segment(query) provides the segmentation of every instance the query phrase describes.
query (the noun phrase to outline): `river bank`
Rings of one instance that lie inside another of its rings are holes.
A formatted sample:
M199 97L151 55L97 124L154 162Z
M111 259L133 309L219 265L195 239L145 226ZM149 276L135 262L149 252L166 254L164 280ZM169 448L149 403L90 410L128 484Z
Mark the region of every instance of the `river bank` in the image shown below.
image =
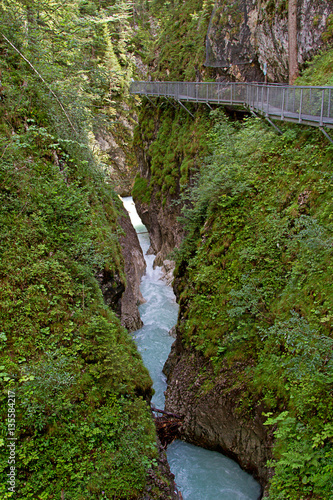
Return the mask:
M134 338L145 365L148 369L153 380L155 393L152 398L152 404L158 408L164 408L164 393L167 388L166 378L162 371L174 340L169 334L170 329L174 326L177 320L178 306L172 288L163 282L161 268L157 267L153 268L154 255L145 255L150 245L149 236L135 210L131 198L123 198L125 207L129 211L132 222L137 232L147 265L147 270L141 281L141 292L146 302L138 307L144 326L134 333ZM201 448L182 441L176 441L167 448L167 455L171 470L175 477L176 483L182 493L184 500L210 500L214 499L227 500L257 500L260 495L260 485L254 480L252 476L244 472L237 463L219 453Z

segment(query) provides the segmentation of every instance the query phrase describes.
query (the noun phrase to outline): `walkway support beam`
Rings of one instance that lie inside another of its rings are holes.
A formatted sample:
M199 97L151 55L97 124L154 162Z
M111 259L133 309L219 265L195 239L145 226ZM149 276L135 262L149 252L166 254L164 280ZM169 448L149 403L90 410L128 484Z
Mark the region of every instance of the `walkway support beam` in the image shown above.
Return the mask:
M183 105L181 101L177 99L177 102L191 115L194 119L194 115L187 109L185 105Z
M269 117L267 116L265 116L265 118L276 131L281 135L283 135L283 133L279 127L271 121Z
M333 140L330 136L324 129L323 127L319 127L321 131L332 144L333 144Z
M154 107L157 108L156 104L152 101L148 95L145 95L145 96Z

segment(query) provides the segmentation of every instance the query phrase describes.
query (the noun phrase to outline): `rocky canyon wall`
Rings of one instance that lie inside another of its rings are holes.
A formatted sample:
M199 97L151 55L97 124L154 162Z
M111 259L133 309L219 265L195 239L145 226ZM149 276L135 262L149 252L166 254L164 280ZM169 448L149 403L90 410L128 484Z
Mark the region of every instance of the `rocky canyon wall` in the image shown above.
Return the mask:
M130 333L142 327L143 324L139 315L138 305L144 302L140 289L140 280L145 272L146 266L142 250L140 246L137 234L128 216L125 212L119 219L119 223L125 233L120 238L120 242L125 263L126 286L121 298L121 319L122 325L126 327Z
M237 461L243 469L254 475L262 486L264 492L267 491L268 481L273 471L266 467L267 460L271 459L272 452L273 436L263 424L264 420L262 413L263 408L259 406L252 410L250 414L245 414L241 409L243 394L246 384L245 379L242 386L235 385L234 370L243 371L246 367L240 363L236 363L231 367L226 365L217 376L207 360L197 353L182 346L181 338L177 331L177 339L174 343L168 359L164 367L164 372L167 376L168 382L165 407L167 411L174 413L182 417L181 435L187 441L199 446L222 452Z
M224 452L238 461L243 468L253 473L260 481L264 490L264 496L268 495L268 482L274 472L265 465L272 456L274 427L265 426L263 412L284 410L286 402L274 394L276 401L270 402L269 395L253 389L246 373L253 373L258 359L247 357L248 346L244 347L244 357L238 350L216 368L211 360L217 352L220 358L224 357L224 338L232 337L232 328L228 332L226 326L230 319L227 313L219 322L215 319L237 295L228 295L229 280L226 276L215 286L213 277L226 269L236 276L236 269L245 258L243 249L238 263L233 256L228 262L229 248L234 249L243 222L239 218L239 208L230 217L230 224L213 214L217 208L212 204L212 211L207 215L202 205L203 221L196 234L192 253L182 259L183 270L178 269L175 287L179 298L178 287L187 284L180 310L176 341L165 367L169 385L166 395L166 409L183 417L182 431L184 439L195 444ZM179 221L181 193L191 186L191 181L204 163L206 150L198 144L208 140L204 132L196 133L191 128L190 119L196 130L205 112L205 107L186 104L194 116L190 118L177 104L154 99L154 104L145 101L136 133L135 146L139 170L134 196L138 211L151 236L151 252L156 254L156 264L161 265L175 247L179 247L184 235L184 228ZM217 0L210 21L207 36L207 52L206 67L215 68L200 71L199 79L211 72L214 78L221 80L246 81L264 81L264 68L270 82L285 82L288 78L288 49L287 2L240 0L232 2ZM298 4L298 62L301 67L324 47L326 30L332 21L333 2L300 0ZM237 162L238 152L245 148L242 141L233 149L227 142L216 162L219 166L225 164L226 185L230 180L229 163ZM230 193L227 188L219 194L212 192L207 197L207 204L219 196L220 212L232 212L232 204L225 203ZM191 326L194 340L187 338L186 327L191 307L194 312ZM290 159L279 169L276 163L269 168L276 168L275 177L284 169L293 170L293 163ZM200 246L206 246L200 260L188 263ZM258 185L248 197L262 196L261 177ZM220 327L219 337L222 343L214 344L214 328ZM243 293L250 306L253 298L244 285ZM196 268L196 284L185 270ZM214 313L214 322L209 318L205 321L205 307ZM235 326L235 335L249 327L245 321L239 328ZM245 155L240 163L247 175L247 160ZM258 170L268 160L265 156L257 165ZM238 275L233 282L236 290L240 279ZM274 262L258 258L258 270L262 262ZM272 317L267 313L267 324L272 325ZM276 161L281 163L284 159L282 152ZM206 115L207 130L212 125ZM218 237L209 233L213 226ZM184 145L180 148L180 137L184 137ZM253 319L245 307L246 318ZM254 293L260 293L261 288L254 287ZM297 192L294 205L299 207ZM210 305L218 302L218 295L220 300L215 309ZM204 307L197 299L201 294ZM263 131L257 134L259 144ZM259 301L260 311L266 307ZM286 204L292 201L288 193ZM226 138L230 131L225 126ZM256 349L262 349L260 340ZM213 242L211 248L205 240ZM271 406L263 407L268 400ZM249 201L249 213L253 203ZM293 150L289 158L294 157Z
M180 192L180 172L184 153L171 151L161 135L163 129L168 119L172 125L172 118L163 114L161 110L157 112L153 107L144 107L135 135L135 150L139 173L133 189L133 196L139 215L149 232L151 245L148 253L156 255L154 265L162 266L164 260L168 259L172 251L180 246L184 233L182 225L178 219L180 215L180 204L178 203ZM168 179L169 184L166 190L166 184L161 186L159 179ZM169 153L170 164L165 156L167 149ZM159 148L163 151L156 152ZM178 146L174 145L175 151Z
M167 260L171 252L180 245L182 238L183 230L177 219L179 215L179 210L172 203L172 199L168 198L166 205L163 207L153 196L150 205L138 200L136 202L136 207L141 219L147 228L149 232L151 244L148 253L156 255L153 265L162 266L164 261Z
M207 34L206 45L206 66L216 68L219 79L230 79L238 81L264 81L264 68L267 67L267 76L269 82L286 82L288 78L288 3L284 0L277 1L267 0L238 0L231 2L223 0L217 0L212 13ZM303 67L305 62L311 59L325 44L325 33L328 28L328 24L332 21L333 5L330 0L299 0L298 5L298 29L297 38L299 67Z
M169 385L166 394L166 410L183 416L182 435L185 440L197 445L220 451L232 457L246 470L255 475L265 489L271 472L266 466L266 462L271 456L272 438L263 423L260 407L253 410L250 415L245 415L240 410L244 387L233 387L235 380L233 369L244 369L244 366L230 368L226 367L216 376L209 360L196 352L184 347L180 331L177 328L177 338L165 367ZM184 227L179 220L181 203L174 203L175 197L168 194L163 200L160 187L153 183L154 147L161 139L159 134L163 127L163 114L153 117L155 111L146 109L147 116L141 118L141 128L135 133L141 137L137 141L136 152L140 174L141 192L134 197L138 212L149 232L151 240L150 252L156 254L155 264L161 265L173 249L180 246L184 233ZM187 304L180 303L180 321L185 321ZM175 291L179 298L178 286L183 278L178 272L175 284ZM195 173L188 176L188 185L194 184ZM178 195L180 191L179 174L177 187ZM209 118L200 117L209 125ZM181 172L182 165L180 160L178 171ZM150 130L146 128L150 121ZM162 175L164 164L159 175Z

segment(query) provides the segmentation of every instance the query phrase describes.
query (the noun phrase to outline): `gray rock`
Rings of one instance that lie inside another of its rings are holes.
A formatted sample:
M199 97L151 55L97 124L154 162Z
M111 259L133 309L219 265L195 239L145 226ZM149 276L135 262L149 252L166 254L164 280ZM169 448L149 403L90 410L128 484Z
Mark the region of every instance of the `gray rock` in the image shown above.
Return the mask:
M163 261L162 270L162 274L163 272L161 279L162 280L169 286L171 286L173 281L174 276L175 262L167 259Z
M197 445L223 452L232 458L238 461L242 468L253 474L265 488L274 471L266 467L266 463L271 457L273 438L263 424L262 407L253 408L252 413L245 416L240 409L242 395L242 388L235 384L237 378L232 371L245 368L234 363L232 368L226 366L219 374L215 375L207 360L198 354L185 349L181 345L178 338L174 343L169 357L163 370L168 379L165 410L184 416L181 432L185 440Z
M120 217L119 222L126 235L120 236L120 242L125 263L126 285L125 290L121 298L121 323L131 332L141 328L143 324L139 315L138 305L145 302L139 288L141 278L145 272L146 266L142 250L140 246L137 234L124 208L124 214Z
M163 262L167 260L169 255L174 249L179 247L184 234L183 229L177 219L179 215L179 208L171 204L171 200L163 207L153 195L149 207L149 211L147 205L135 200L136 207L139 215L149 232L151 245L148 253L156 255L154 262L154 266L163 266Z
M287 2L272 2L268 0L241 0L230 3L223 0L217 0L210 21L207 35L206 48L206 65L220 68L219 73L221 79L241 81L264 81L263 69L266 62L268 81L275 82L284 82L288 80L288 21ZM333 3L329 0L298 0L298 61L300 67L323 47L322 35L325 31L328 16L333 13Z

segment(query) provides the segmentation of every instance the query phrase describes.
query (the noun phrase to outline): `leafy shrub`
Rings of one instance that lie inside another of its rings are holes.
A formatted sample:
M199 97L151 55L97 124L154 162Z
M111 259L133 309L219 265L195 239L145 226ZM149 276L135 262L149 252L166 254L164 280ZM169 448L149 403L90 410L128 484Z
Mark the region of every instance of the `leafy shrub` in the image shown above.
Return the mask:
M210 136L209 151L192 188L185 190L182 196L182 219L188 234L177 254L177 284L182 311L178 325L184 343L210 360L218 377L219 370L240 360L246 369L234 369L233 384L240 388L239 412L248 415L259 404L263 405L268 416L267 425L275 425L274 476L271 483L270 499L331 498L332 484L332 431L330 423L333 417L332 394L333 371L332 345L332 221L331 174L332 149L316 132L285 125L285 134L279 138L267 130L263 130L261 122L250 118L241 124L231 124L216 110L212 115L216 121Z

